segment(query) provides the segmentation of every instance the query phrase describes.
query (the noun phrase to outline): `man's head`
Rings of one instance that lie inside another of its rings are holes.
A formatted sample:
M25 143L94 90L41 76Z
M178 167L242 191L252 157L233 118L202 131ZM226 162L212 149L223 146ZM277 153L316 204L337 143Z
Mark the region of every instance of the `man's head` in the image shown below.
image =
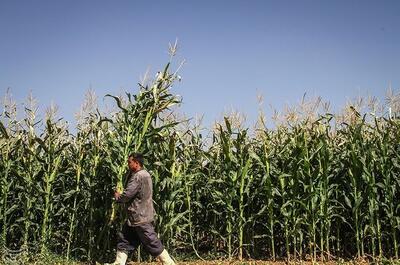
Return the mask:
M140 153L133 153L129 155L128 160L128 165L129 169L135 172L139 170L143 167L143 155Z

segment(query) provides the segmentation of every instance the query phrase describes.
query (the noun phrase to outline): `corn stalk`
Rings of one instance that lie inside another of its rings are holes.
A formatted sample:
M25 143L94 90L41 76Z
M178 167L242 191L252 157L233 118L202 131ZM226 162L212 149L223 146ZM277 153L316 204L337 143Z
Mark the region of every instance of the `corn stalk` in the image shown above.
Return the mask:
M42 162L43 179L42 180L41 192L43 197L42 220L40 231L40 251L42 254L46 252L48 248L49 239L50 239L53 231L52 220L54 216L55 201L54 183L57 178L63 170L63 157L65 157L66 147L70 144L67 141L68 133L63 126L59 122L55 122L49 118L46 122L43 140L39 138L36 138L40 146L40 157L37 158Z

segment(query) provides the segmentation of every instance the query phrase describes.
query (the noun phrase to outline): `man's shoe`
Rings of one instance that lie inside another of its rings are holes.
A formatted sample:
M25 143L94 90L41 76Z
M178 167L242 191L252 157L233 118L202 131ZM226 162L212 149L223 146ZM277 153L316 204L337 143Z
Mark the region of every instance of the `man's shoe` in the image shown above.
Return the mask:
M164 249L162 253L158 256L158 258L162 263L164 265L175 265L175 263L170 256L167 251L167 250Z
M128 257L127 253L126 253L122 251L117 251L116 258L116 260L112 263L105 263L105 265L125 265L126 263L127 257Z

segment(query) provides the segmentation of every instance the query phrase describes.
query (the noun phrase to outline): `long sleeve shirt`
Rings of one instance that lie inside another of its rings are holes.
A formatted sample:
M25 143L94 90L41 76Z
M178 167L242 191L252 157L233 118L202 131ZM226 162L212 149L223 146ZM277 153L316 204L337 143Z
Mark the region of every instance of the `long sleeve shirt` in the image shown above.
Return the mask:
M127 222L129 226L134 226L140 224L153 222L155 213L153 203L152 196L153 192L152 181L150 174L146 170L142 169L136 172L130 172L128 179L127 184L123 192L116 201L118 203L124 203L128 214L128 220Z

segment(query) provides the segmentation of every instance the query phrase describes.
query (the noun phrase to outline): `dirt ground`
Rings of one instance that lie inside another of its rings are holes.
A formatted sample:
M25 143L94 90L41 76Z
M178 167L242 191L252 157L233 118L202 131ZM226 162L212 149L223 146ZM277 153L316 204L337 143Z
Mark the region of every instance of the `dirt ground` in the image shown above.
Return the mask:
M338 261L321 262L313 263L309 261L295 262L294 261L289 263L282 261L257 261L253 260L247 261L221 261L215 260L217 261L199 261L181 262L177 262L177 265L265 265L269 264L274 265L284 265L289 264L298 265L296 264L303 265L307 265L322 264L326 265L349 264L355 264L359 265L370 264L369 262L365 261L338 262ZM127 264L130 265L159 265L160 263L153 262L151 263L145 263L131 262ZM384 264L390 264L390 262L388 262ZM399 264L399 262L391 264Z

